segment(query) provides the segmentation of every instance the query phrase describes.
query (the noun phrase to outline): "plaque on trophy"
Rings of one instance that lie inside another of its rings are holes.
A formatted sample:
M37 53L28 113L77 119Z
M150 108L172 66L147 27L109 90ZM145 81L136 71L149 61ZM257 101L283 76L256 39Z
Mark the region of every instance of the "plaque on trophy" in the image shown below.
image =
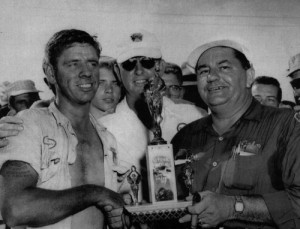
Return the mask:
M175 170L172 145L167 143L162 137L162 133L160 125L163 119L161 115L163 103L163 93L165 89L165 85L163 80L162 80L157 73L154 78L146 85L145 90L145 96L148 106L150 112L153 119L153 126L152 130L154 137L148 146L148 150L146 155L147 161L148 181L150 196L150 200L152 204L165 203L165 201L172 202L177 202L177 195L175 174Z

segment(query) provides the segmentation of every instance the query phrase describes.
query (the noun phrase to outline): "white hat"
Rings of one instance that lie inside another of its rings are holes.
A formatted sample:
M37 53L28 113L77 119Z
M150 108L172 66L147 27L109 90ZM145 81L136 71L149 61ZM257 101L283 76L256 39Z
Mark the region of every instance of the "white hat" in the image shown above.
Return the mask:
M144 30L140 30L140 31L131 34L125 37L125 38L122 44L120 44L119 52L117 56L117 63L121 63L133 57L139 56L143 56L157 59L162 57L161 48L158 40L155 36L155 35L149 32Z
M294 72L300 69L300 53L298 54L297 54L294 56L290 58L289 63L289 67L288 71L287 76L289 76Z
M205 44L198 47L192 51L188 58L188 66L189 66L194 69L196 69L195 68L200 57L204 52L211 48L216 47L222 46L225 47L229 47L234 49L244 54L250 62L249 56L249 52L247 48L235 41L231 40L225 40L227 39L223 40L218 40L211 42Z
M18 80L20 81L15 81L15 82L9 85L8 90L7 88L8 100L11 96L15 96L20 95L25 93L29 93L40 92L42 91L37 90L33 81L31 80Z

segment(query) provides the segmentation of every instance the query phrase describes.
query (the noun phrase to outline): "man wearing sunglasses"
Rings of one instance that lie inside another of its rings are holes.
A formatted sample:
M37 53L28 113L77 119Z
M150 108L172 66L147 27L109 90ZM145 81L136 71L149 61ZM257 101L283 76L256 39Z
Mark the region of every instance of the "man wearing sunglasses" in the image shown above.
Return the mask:
M294 108L295 111L299 113L300 112L300 53L290 58L289 63L288 75L286 75L292 78L291 82L290 82L293 89L296 105ZM300 116L299 114L297 115Z
M113 134L117 140L119 149L121 153L120 161L126 162L136 166L137 170L142 173L143 180L142 185L147 189L147 172L145 164L145 158L147 146L151 139L151 131L153 121L144 97L144 88L148 81L157 74L162 75L163 67L162 55L159 42L153 34L146 31L139 31L126 37L117 57L117 61L120 67L121 79L126 91L125 97L118 105L115 113L102 118L101 121ZM163 103L162 114L163 120L161 124L162 132L162 136L166 141L170 141L177 131L178 124L185 124L207 115L203 110L202 114L194 105L186 104L181 105L176 104L171 100L167 98L163 98ZM144 193L142 198L141 194L142 192L140 189L139 201L143 198L148 198L148 194Z

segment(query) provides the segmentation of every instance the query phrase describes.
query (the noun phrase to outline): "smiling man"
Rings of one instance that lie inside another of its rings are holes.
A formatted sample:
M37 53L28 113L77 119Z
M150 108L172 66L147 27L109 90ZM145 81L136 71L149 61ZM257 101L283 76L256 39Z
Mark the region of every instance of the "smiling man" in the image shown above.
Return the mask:
M146 163L146 154L147 146L151 139L151 129L153 124L153 120L150 114L144 95L144 88L148 81L157 74L161 75L163 71L163 65L161 49L159 42L155 35L145 30L141 30L134 33L128 34L124 39L120 46L117 61L119 65L121 74L121 80L125 89L125 98L117 105L115 114L104 116L100 120L116 138L120 152L120 160L124 165L129 166L134 165L143 176L143 182L144 190L140 190L139 201L143 198L148 199L148 191ZM162 114L163 119L161 123L162 132L162 136L166 141L170 141L180 127L206 115L204 110L200 110L193 105L187 104L176 104L168 98L164 97L163 101ZM131 185L127 184L129 190Z
M205 228L217 227L234 228L300 228L300 157L299 153L300 141L300 123L294 117L293 111L273 108L262 105L251 96L251 84L254 78L254 70L249 61L246 49L239 43L229 40L219 40L199 46L190 54L188 62L197 75L198 89L201 96L211 110L211 115L185 126L172 140L175 153L184 149L189 149L194 156L191 164L194 172L192 191L200 193L201 201L188 208L190 214L181 218L179 222L186 222L192 220L194 228L198 224Z
M117 166L117 153L114 139L90 114L90 105L99 85L99 60L101 48L95 38L83 31L73 29L56 32L46 45L44 67L48 82L55 88L55 101L46 108L34 108L23 111L17 114L23 121L23 130L16 136L8 137L9 145L3 148L0 157L2 166L1 171L3 178L4 193L2 213L5 222L10 226L19 226L61 229L104 228L104 212L111 227L122 227L121 217L124 203L122 197L110 189L116 189L115 185L117 180L112 168Z

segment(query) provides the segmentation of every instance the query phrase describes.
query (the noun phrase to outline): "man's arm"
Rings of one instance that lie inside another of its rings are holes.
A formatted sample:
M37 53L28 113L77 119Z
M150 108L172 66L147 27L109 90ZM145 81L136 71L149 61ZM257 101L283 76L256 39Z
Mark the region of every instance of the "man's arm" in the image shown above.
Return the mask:
M38 175L34 169L27 163L19 161L8 161L2 166L1 173L3 177L5 192L3 205L1 211L6 224L10 226L26 225L34 227L43 226L55 223L69 216L81 211L90 206L96 206L102 210L107 206L111 206L110 210L115 209L122 208L124 203L120 195L106 188L94 185L84 185L65 190L58 191L35 188L38 180Z

